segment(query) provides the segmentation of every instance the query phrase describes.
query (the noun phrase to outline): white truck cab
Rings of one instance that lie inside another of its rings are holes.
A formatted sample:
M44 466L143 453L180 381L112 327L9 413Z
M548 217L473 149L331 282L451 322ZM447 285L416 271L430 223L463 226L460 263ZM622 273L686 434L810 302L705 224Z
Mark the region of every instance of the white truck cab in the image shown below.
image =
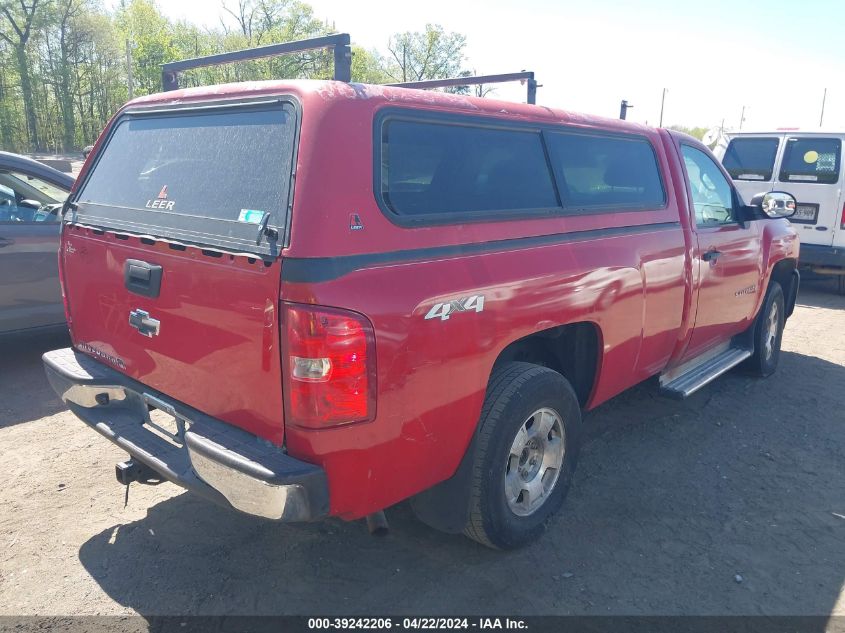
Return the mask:
M845 140L845 131L826 131L822 130L802 131L796 128L782 128L772 131L726 133L728 145L717 148L716 153L733 179L738 190L745 200L749 201L757 194L774 190L785 190L792 194L798 201L797 212L790 220L798 229L801 242L800 265L817 273L839 275L841 290L845 282L845 203L842 151Z

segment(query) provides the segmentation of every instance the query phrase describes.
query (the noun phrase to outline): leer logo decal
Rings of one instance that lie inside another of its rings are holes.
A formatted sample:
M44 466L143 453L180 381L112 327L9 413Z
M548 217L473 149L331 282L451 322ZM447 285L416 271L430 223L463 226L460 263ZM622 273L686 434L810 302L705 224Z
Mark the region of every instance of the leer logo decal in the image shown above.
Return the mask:
M474 295L472 296L459 298L446 303L436 303L425 316L425 320L439 318L444 321L449 319L453 313L470 311L473 310L478 313L482 312L484 308L485 295Z
M164 185L161 189L156 199L151 199L146 202L145 207L148 208L153 209L172 210L175 204L175 201L167 200L167 192L168 186Z

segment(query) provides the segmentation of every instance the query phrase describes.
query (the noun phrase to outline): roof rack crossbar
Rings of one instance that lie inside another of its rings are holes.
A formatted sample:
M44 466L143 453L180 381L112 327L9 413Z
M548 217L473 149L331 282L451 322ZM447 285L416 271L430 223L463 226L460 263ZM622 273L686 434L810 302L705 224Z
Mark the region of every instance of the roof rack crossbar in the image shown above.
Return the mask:
M408 82L386 84L395 87L400 87L421 89L473 85L510 82L515 81L525 82L527 86L527 103L536 105L536 93L538 85L534 77L534 73L529 71L513 73L464 77Z
M351 39L348 33L332 35L291 42L275 44L166 63L161 65L162 79L162 90L167 91L179 89L179 74L182 71L202 67L230 63L324 48L334 49L334 80L351 82Z
M351 83L351 39L348 33L331 35L216 54L201 57L170 62L161 65L162 87L163 91L170 91L179 89L179 74L183 71L197 68L288 54L324 48L333 49L334 57L334 80ZM539 86L534 77L534 72L522 71L515 73L485 75L385 84L390 86L423 89L500 83L517 81L524 82L527 87L527 103L536 105L536 91Z

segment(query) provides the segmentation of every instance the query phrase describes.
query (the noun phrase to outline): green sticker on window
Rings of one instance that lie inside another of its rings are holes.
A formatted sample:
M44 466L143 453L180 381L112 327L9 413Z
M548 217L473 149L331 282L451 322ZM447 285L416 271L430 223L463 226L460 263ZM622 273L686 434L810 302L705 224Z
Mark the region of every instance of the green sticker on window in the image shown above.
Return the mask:
M256 224L260 224L264 216L265 212L260 210L246 209L241 209L238 217L238 221L241 222Z

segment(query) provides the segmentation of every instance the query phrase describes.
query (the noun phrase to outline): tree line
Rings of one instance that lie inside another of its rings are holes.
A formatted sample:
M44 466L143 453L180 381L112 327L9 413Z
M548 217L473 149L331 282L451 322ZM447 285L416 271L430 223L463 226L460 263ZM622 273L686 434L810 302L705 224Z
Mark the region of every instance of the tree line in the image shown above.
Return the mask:
M220 26L206 29L188 22L171 20L163 14L153 0L123 0L110 12L93 0L0 0L0 148L9 151L72 151L93 142L114 112L131 97L161 91L161 63L335 33L334 25L316 17L310 5L294 0L223 0ZM444 30L440 25L426 25L424 31L399 33L387 37L384 52L353 45L352 81L383 83L474 75L464 65L465 36ZM329 51L310 51L304 53L191 70L180 75L180 87L260 79L299 78L331 79L333 59Z

